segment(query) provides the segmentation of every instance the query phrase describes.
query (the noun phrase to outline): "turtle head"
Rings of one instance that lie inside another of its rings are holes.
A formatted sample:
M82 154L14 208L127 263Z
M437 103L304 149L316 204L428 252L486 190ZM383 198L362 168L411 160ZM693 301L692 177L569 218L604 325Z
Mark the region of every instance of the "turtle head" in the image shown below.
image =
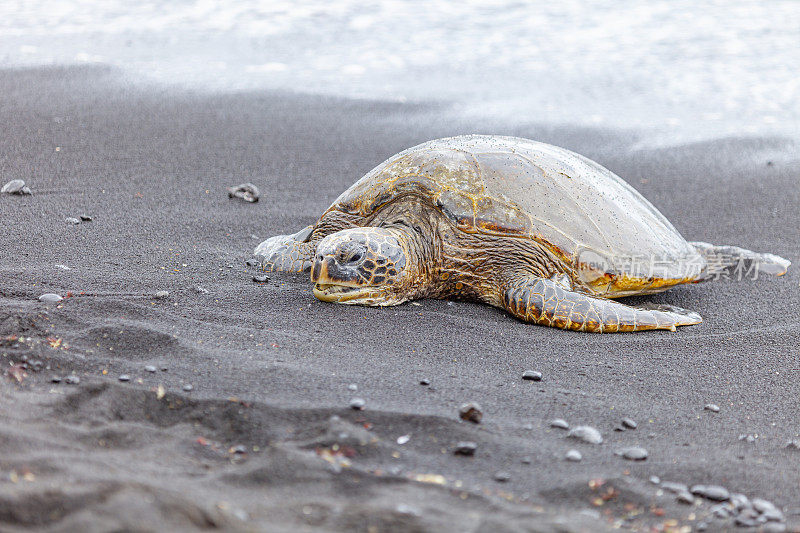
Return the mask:
M411 243L404 232L381 227L364 227L340 231L324 238L318 245L310 279L315 283L314 295L322 301L375 306L397 305L415 297L421 283L416 274L418 270L409 251Z

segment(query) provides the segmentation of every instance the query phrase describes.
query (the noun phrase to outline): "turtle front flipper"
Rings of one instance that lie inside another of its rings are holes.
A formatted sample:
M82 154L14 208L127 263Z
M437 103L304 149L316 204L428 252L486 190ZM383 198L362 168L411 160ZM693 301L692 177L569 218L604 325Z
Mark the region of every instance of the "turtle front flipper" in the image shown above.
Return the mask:
M698 324L703 321L698 313L667 305L641 307L633 307L612 300L600 298L568 290L553 280L534 278L528 282L512 286L505 291L503 297L503 305L514 316L524 321L568 330L603 333L640 331L660 329L675 330L677 326Z
M280 235L269 238L258 245L253 254L260 259L262 270L269 271L301 272L310 270L312 265L317 242L310 239L314 230L314 226L309 226L293 235Z
M747 277L754 279L760 274L780 276L786 273L791 263L790 261L774 254L756 252L734 246L715 245L704 242L690 242L706 261L706 266L697 281L702 281L723 278L743 279Z

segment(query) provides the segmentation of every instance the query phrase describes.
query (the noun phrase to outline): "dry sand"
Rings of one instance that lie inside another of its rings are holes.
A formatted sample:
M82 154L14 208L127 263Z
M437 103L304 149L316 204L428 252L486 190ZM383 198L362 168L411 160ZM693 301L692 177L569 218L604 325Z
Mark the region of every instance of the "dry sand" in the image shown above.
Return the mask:
M712 530L731 528L734 522L711 517L712 501L683 504L648 479L720 486L782 507L789 528L800 528L800 450L784 447L800 433L800 318L797 269L782 278L695 284L648 299L700 311L706 322L680 331L605 336L575 333L522 324L495 308L432 300L381 310L316 302L304 276L276 275L266 284L254 283L245 262L259 240L311 224L336 196L370 168L400 150L431 138L472 132L518 135L564 146L593 158L629 180L690 239L729 243L800 260L800 162L795 148L785 140L741 138L654 150L632 149L635 133L461 122L446 108L265 93L208 95L123 84L115 71L98 68L5 71L0 76L0 180L25 179L33 196L0 196L0 362L7 371L0 382L0 518L1 530L191 530L217 527L245 531L595 531L620 525L635 529L705 524ZM601 446L576 442L548 424L553 417L598 428L605 439ZM260 186L262 201L251 204L228 198L225 187L245 182ZM459 421L456 410L465 401L478 401L485 411L481 425ZM614 452L631 445L650 451L646 461L625 461ZM458 440L477 443L473 458L451 453ZM49 291L67 297L54 306L36 300ZM636 430L614 431L624 416L639 422ZM542 382L522 381L524 370L542 371ZM94 219L74 226L64 220L84 213ZM573 447L584 455L580 463L563 460ZM348 408L354 396L366 400L363 412ZM74 374L80 384L51 383ZM702 409L707 402L720 405L717 413Z

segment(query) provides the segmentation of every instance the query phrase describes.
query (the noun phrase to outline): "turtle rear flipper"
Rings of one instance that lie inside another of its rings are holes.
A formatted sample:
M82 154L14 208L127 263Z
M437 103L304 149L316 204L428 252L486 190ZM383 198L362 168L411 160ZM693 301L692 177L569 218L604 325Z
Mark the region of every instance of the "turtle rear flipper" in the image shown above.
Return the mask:
M700 324L703 320L698 313L668 305L651 305L640 307L633 307L612 300L600 298L564 289L562 285L548 279L534 278L528 282L513 286L505 291L503 301L504 306L510 313L524 321L569 330L603 333L627 332L662 329L674 331L677 326Z
M253 254L260 259L262 271L302 272L311 270L317 242L311 240L311 236L315 226L309 226L293 235L280 235L269 238L258 245Z
M747 277L754 279L760 274L780 276L786 273L791 262L774 254L756 252L734 246L721 245L715 245L704 242L690 242L706 260L707 266L696 281L704 281L712 279L725 278L743 279Z

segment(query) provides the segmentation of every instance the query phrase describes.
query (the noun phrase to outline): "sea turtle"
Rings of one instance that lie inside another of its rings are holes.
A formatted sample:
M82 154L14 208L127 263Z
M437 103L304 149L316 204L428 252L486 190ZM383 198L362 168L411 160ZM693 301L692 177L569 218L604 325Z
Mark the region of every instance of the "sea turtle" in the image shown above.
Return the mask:
M702 322L699 314L669 305L628 306L611 298L660 292L678 284L700 281L741 268L778 275L785 273L790 262L774 255L756 253L736 247L687 242L652 204L615 174L595 162L566 149L521 138L473 135L432 140L401 152L373 169L337 198L316 223L295 234L275 236L261 243L255 250L264 270L310 271L316 297L323 301L386 307L419 298L447 298L479 301L504 309L523 321L567 329L591 332L617 332L675 328Z

